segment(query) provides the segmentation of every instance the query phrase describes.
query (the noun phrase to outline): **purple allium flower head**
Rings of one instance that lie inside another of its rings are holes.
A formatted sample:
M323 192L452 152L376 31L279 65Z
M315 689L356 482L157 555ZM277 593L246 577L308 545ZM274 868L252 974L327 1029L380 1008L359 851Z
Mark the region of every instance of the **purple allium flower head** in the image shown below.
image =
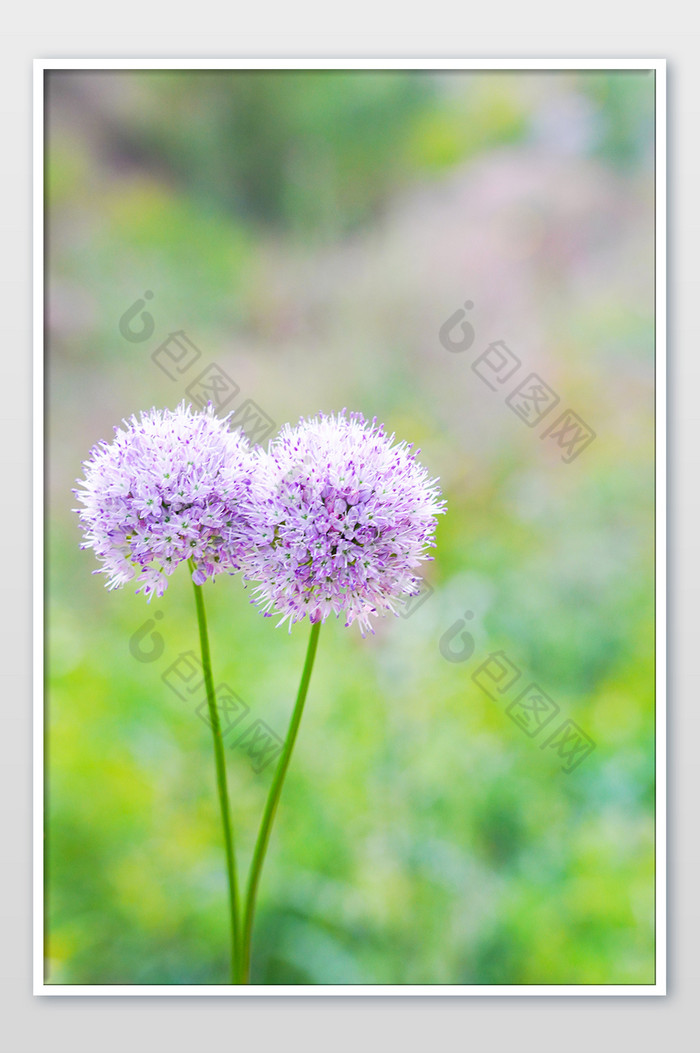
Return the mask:
M343 615L347 626L357 619L362 635L371 630L370 615L396 611L396 604L419 591L420 580L414 574L433 543L437 514L446 510L437 486L417 460L411 446L393 441L375 421L368 423L360 413L347 414L344 409L341 414L302 419L296 427L286 425L271 443L260 480L255 545L245 563L244 576L259 583L254 590L255 600L265 613L282 614L280 625L288 620L290 626L308 614L312 622L325 621L330 614Z
M81 548L91 548L102 565L97 572L108 574L107 588L113 589L135 579L149 601L153 594L163 596L170 574L182 562L192 558L195 568L193 579L197 585L220 572L238 571L243 553L249 545L250 490L255 458L244 436L229 430L228 421L216 417L211 406L202 412L194 412L182 402L175 411L154 409L123 422L123 427L116 427L113 442L97 444L84 464L85 478L78 481L82 488L74 491L84 507L77 510L85 536Z

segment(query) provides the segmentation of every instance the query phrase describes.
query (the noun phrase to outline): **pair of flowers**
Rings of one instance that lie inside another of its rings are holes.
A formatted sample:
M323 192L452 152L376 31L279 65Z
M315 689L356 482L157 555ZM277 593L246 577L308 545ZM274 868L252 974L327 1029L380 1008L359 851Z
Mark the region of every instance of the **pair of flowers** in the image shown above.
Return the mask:
M417 569L432 545L437 515L445 510L437 486L409 447L357 413L302 419L296 427L285 425L266 451L251 445L210 407L197 413L183 403L175 411L155 409L126 421L109 444L103 442L93 449L77 494L83 506L78 510L84 533L83 548L93 548L110 589L135 581L147 597L164 594L170 574L184 561L191 568L214 753L229 889L231 983L250 983L252 934L258 888L272 827L299 726L311 676L321 624L332 614L371 632L370 616L395 611L396 604L418 590ZM290 625L308 616L312 624L301 680L285 741L270 787L255 846L244 897L239 892L233 824L228 793L224 749L216 701L202 585L221 572L239 573L256 584L253 600L268 617L273 612Z
M92 450L77 496L82 504L79 515L84 534L83 548L92 548L112 589L134 580L146 597L163 596L171 574L181 562L190 561L194 583L200 585L217 574L241 572L244 580L256 582L253 601L268 616L273 614L291 625L308 615L312 623L325 621L331 614L344 617L346 626L357 620L363 635L371 629L370 616L396 611L396 605L418 590L417 568L432 547L437 515L445 510L438 488L407 443L395 443L375 421L367 422L360 413L322 415L284 426L267 451L253 446L225 419L217 418L211 406L199 413L182 403L175 411L154 409L123 423L111 443L101 443Z

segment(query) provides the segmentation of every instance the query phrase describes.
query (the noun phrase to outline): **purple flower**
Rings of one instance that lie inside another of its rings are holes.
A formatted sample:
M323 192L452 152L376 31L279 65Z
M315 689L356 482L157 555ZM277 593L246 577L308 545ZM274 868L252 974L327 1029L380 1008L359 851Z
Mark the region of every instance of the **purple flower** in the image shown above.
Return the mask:
M395 604L418 592L420 582L415 573L433 543L437 514L446 511L436 483L417 461L411 447L385 434L383 427L366 421L360 413L302 419L296 428L286 425L270 445L268 457L261 459L261 474L257 479L256 544L245 561L244 578L256 580L255 601L265 612L278 614L291 625L308 615L311 622L325 621L329 615L344 616L346 626L357 620L363 635L371 630L370 616L387 612L397 613Z
M74 491L84 507L77 509L84 535L82 548L92 548L102 566L95 572L108 574L107 588L117 588L134 579L147 597L164 594L170 573L183 561L194 560L193 579L197 585L220 572L238 571L243 554L249 545L250 488L256 459L244 437L229 430L227 420L216 418L210 405L204 412L194 412L182 402L175 411L153 409L116 427L113 442L97 444L84 464L85 479L78 481L82 488Z

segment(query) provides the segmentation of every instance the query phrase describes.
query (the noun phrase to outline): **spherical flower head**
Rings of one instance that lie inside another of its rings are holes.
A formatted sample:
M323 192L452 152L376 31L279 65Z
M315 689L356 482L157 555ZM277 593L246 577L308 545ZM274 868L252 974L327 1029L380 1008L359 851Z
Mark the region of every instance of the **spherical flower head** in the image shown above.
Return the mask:
M245 438L229 429L228 421L216 417L211 406L198 413L182 402L175 411L153 409L116 427L113 442L95 445L83 467L85 475L74 492L84 507L77 510L84 536L81 548L92 548L101 566L95 573L108 574L107 587L113 590L134 579L150 602L152 595L163 596L170 575L181 562L191 559L194 565L193 579L197 585L223 571L231 573L239 569L241 557L250 544L249 515L251 481L254 473L254 456Z
M359 412L302 419L295 428L287 424L271 443L261 481L256 544L244 570L245 577L259 582L254 591L255 601L266 614L278 614L291 625L308 615L312 622L324 621L332 614L344 617L346 626L357 620L363 636L371 629L370 616L388 612L397 613L396 606L419 591L420 581L415 572L433 545L437 514L446 511L436 484L417 460L411 444L398 443L373 421L368 423Z

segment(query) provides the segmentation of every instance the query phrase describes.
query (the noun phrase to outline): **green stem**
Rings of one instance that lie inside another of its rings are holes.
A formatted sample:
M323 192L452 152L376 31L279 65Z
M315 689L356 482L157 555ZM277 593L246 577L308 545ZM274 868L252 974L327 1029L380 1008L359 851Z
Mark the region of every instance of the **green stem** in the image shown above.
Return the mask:
M253 856L248 884L244 916L240 982L245 984L249 983L250 971L252 934L257 892L263 865L272 827L302 715L315 658L320 628L320 621L312 625L302 676L284 747L275 772L268 796Z
M216 701L209 645L206 615L202 587L193 583L199 631L202 661L210 722L213 736L217 783L224 836L228 879L231 929L231 983L235 984L239 982L239 950L240 942L237 883L233 831L231 819L227 786L224 747ZM194 570L191 561L190 568Z

